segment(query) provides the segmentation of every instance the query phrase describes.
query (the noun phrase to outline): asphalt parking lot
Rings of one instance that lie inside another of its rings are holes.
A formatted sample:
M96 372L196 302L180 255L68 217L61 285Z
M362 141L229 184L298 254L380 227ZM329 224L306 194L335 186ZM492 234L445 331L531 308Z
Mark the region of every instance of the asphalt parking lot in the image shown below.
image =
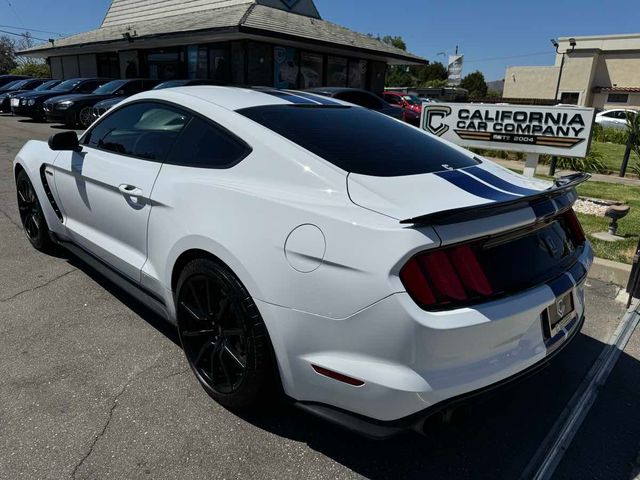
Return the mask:
M10 163L27 138L46 139L56 128L0 114L0 358L0 479L192 478L457 478L519 478L544 442L545 438L616 328L625 310L617 287L590 280L587 287L588 318L580 336L538 375L476 401L465 416L450 425L434 426L427 438L411 434L385 442L374 442L346 433L289 407L238 416L215 404L198 385L183 357L175 331L79 261L63 253L52 257L33 251L21 230ZM640 432L640 333L636 331L555 473L555 478L628 479L639 472Z

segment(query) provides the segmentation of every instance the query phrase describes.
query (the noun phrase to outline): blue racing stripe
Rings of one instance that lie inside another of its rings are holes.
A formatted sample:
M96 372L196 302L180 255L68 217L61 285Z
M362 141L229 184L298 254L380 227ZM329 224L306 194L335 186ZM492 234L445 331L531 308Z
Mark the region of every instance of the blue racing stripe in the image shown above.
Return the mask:
M552 290L555 296L558 297L566 293L574 287L575 285L567 275L563 274L563 275L547 283L547 284Z
M466 174L455 170L447 170L449 171L438 172L434 174L469 193L482 198L493 200L498 202L503 201L509 201L519 198L518 196L502 192L493 188Z
M542 199L531 204L531 208L536 216L536 218L540 219L550 215L555 214L557 210L554 204L551 200L547 199Z
M302 97L306 99L314 101L327 106L341 106L343 105L330 99L322 95L315 95L304 92L292 91L291 94Z
M318 102L295 96L287 92L280 90L261 89L257 89L257 91L280 98L280 99L288 101L294 104L309 105L318 105Z
M580 262L576 262L573 267L569 270L569 272L572 276L575 282L579 282L585 277L587 273L586 269L582 263Z
M518 186L511 183L497 176L486 170L476 166L465 169L465 171L493 186L511 193L523 195L525 196L540 193L539 191Z

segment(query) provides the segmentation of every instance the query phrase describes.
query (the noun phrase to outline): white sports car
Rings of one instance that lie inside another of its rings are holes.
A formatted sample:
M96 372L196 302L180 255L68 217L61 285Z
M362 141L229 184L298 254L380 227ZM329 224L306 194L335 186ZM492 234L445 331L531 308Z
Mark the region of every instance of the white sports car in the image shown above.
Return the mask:
M57 133L46 142L29 141L17 155L14 165L20 214L28 240L39 250L61 243L177 326L188 362L205 390L221 404L235 409L252 405L282 388L287 398L308 411L371 437L385 437L410 428L421 430L426 418L484 390L503 384L542 365L577 334L584 320L583 284L592 260L592 250L571 207L577 197L574 187L589 176L567 176L552 185L522 177L398 120L339 101L302 92L205 86L152 91L132 96L106 113L79 138L74 132Z

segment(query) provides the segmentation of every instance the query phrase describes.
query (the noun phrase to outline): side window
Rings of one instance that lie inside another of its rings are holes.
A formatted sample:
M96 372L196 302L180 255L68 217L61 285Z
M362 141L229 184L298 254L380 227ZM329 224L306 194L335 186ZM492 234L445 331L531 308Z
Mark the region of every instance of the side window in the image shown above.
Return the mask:
M100 83L96 81L88 81L81 84L77 87L77 92L80 93L90 93L97 89L100 85Z
M186 166L208 168L230 168L246 157L251 150L246 144L223 129L197 117L193 118L178 139L166 163Z
M141 79L136 81L132 81L127 83L120 89L118 90L122 90L124 95L132 95L140 92L144 89L142 87L142 83Z
M399 96L393 95L385 95L385 100L389 103L393 105L402 105L402 101Z
M373 95L367 94L363 92L353 91L348 91L335 96L339 99L345 101L370 109L378 110L382 109L383 104L378 98Z
M190 120L191 116L173 107L153 102L145 102L128 105L107 116L94 127L83 139L83 145L115 153L132 156L147 160L164 161L179 134Z

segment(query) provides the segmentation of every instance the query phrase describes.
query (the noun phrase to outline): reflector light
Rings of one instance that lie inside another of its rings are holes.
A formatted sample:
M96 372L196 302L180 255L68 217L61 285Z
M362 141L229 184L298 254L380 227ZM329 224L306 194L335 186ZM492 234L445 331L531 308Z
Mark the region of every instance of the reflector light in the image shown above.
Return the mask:
M363 386L366 382L344 375L339 373L325 368L311 364L312 368L319 374L326 377L354 386Z

